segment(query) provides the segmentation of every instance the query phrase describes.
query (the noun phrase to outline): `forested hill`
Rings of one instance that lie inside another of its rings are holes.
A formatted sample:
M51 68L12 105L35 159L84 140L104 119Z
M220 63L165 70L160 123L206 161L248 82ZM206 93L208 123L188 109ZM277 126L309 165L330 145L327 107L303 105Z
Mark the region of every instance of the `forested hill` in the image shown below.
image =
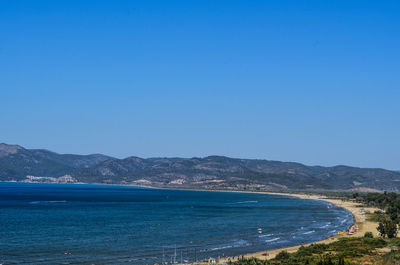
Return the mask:
M400 173L383 169L361 168L340 165L332 167L308 166L298 163L248 159L240 159L218 156L210 156L202 158L148 158L130 157L123 159L119 159L99 154L85 155L60 154L46 150L26 149L17 145L0 144L0 181L58 182L102 183L143 185L161 187L203 188L208 189L273 190L307 189L346 190L381 190L396 191L400 190Z

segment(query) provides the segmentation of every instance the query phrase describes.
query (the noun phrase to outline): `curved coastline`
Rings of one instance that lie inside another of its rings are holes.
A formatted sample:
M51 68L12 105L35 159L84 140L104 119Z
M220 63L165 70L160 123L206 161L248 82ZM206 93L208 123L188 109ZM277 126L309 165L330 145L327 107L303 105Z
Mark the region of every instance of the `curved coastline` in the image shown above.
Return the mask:
M372 212L379 209L371 207L364 207L357 203L349 201L344 201L337 199L330 199L323 196L315 195L288 193L266 192L254 192L262 194L278 195L289 196L298 198L303 199L318 200L327 202L344 209L353 215L353 225L358 225L358 230L352 235L342 234L344 235L334 235L328 236L324 239L302 245L298 245L281 248L259 252L243 254L244 257L248 258L252 258L252 257L264 260L273 259L278 253L282 251L286 251L290 253L296 252L301 246L307 246L313 244L319 243L323 243L327 244L335 241L343 237L356 237L363 236L365 232L370 232L377 236L377 232L376 228L378 224L374 222L366 220L365 216L365 212ZM232 261L232 257L225 257L227 258L220 259L218 263L225 264L230 258ZM204 264L200 262L192 263L193 264ZM267 253L269 254L266 256L262 254Z
M356 225L360 228L351 236L356 237L361 236L366 232L371 232L375 235L377 235L377 229L376 231L377 224L370 221L366 221L364 216L360 211L362 208L370 211L379 210L378 208L366 207L361 208L360 205L354 202L347 201L343 201L339 199L330 199L326 197L317 195L298 193L285 193L275 192L253 191L218 190L177 188L155 187L142 185L138 187L150 188L154 189L181 190L216 192L241 193L273 195L289 197L326 202L335 206L343 209L350 213L353 217L353 223L347 227L349 228L354 225ZM324 239L302 244L261 251L262 252L244 253L235 257L242 256L248 258L254 257L262 260L273 259L280 251L288 251L289 253L296 252L300 247L318 243L330 243L335 241L342 237L350 237L350 235L345 234L341 235L336 234L334 235L326 235ZM225 256L227 257L218 259L218 264L225 264L230 258L232 261L232 256ZM207 262L201 261L186 263L185 264L199 265L208 264ZM262 255L267 251L268 256Z
M372 212L379 209L368 207L360 207L360 205L354 202L344 201L337 199L330 199L322 196L296 193L289 193L249 191L240 191L218 190L187 189L171 188L166 188L131 185L116 185L119 186L131 186L160 189L179 190L207 191L210 192L224 192L262 194L295 197L301 199L317 200L327 202L344 209L350 213L353 217L353 224L359 227L358 231L353 235L354 237L363 236L365 232L371 232L375 235L377 235L377 229L376 231L377 223L365 220L365 214L360 210L363 209ZM243 254L243 256L248 258L253 257L261 259L273 259L280 251L296 252L302 245L295 245L292 246L252 253ZM325 239L312 242L303 245L304 246L317 243L330 243L335 241L342 237L349 237L349 235L333 235L329 236L327 235ZM223 264L227 261L229 257L219 260L220 264ZM208 264L203 262L202 262L189 263L192 264ZM269 256L262 256L266 251ZM106 186L111 184L102 184ZM86 183L78 183L82 185Z

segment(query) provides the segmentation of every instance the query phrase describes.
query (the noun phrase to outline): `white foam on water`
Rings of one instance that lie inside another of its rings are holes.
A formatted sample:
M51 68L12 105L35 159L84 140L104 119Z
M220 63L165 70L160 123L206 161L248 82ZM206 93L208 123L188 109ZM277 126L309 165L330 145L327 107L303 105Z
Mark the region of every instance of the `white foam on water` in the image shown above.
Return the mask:
M265 240L265 242L272 242L276 241L280 239L279 237L275 238L269 240Z
M331 222L328 222L328 223L320 227L321 228L326 228L330 226Z
M235 202L232 204L237 204L252 203L258 203L258 201L242 201L240 202Z
M220 250L234 247L232 246L220 246L222 247L217 247L209 249L212 251Z
M249 245L248 241L240 239L241 240L236 240L233 245L234 247L249 246L250 244Z
M259 235L259 237L269 237L275 234L266 234L264 235Z

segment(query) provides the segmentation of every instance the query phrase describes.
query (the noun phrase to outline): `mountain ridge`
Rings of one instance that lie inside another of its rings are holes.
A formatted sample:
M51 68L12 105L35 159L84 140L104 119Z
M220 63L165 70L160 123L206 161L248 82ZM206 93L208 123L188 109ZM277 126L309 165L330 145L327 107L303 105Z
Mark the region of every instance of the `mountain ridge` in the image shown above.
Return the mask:
M120 159L100 154L79 155L71 154L60 154L44 149L26 149L18 145L9 145L2 143L0 147L0 181L57 182L145 185L159 187L243 190L283 190L306 189L339 190L359 190L366 189L400 191L400 173L380 168L364 168L339 165L330 167L318 166L309 166L296 162L287 162L258 159L245 159L214 155L205 157L180 158L176 157L172 158L164 157L143 158L132 156Z

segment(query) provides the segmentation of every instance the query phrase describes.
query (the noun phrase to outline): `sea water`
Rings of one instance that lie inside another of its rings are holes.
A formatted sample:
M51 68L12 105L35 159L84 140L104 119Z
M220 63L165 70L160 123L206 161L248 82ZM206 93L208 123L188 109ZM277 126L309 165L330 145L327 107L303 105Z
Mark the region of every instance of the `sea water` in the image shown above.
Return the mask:
M299 199L294 197L251 193L196 191L143 188L128 186L10 183L0 183L0 263L17 264L153 264L165 261L187 262L225 255L232 256L312 242L346 229L353 223L353 216L343 209L322 201Z

